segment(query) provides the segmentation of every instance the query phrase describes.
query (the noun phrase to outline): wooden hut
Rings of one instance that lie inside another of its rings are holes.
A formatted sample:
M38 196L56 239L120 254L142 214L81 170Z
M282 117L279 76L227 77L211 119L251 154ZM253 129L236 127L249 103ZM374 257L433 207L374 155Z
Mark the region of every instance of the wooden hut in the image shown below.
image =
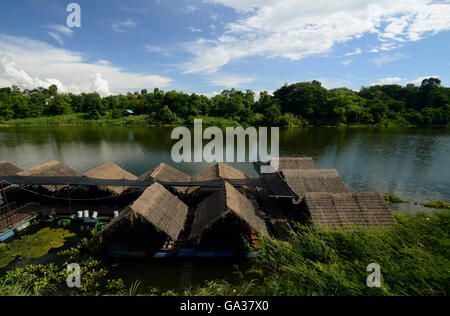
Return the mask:
M123 169L117 165L111 162L107 162L109 163L104 164L85 173L84 176L90 178L96 179L111 180L136 180L139 178L134 175ZM124 186L122 187L99 187L100 190L109 192L114 195L119 195L128 190L129 187Z
M317 170L291 170L283 170L281 173L289 187L299 196L299 200L301 201L306 193L311 192L323 192L338 193L351 192L341 178L337 170L333 169L325 170L327 169Z
M175 242L184 228L188 212L188 206L183 203L180 199L171 193L161 185L156 183L147 188L141 196L130 207L125 210L116 218L105 227L100 233L101 236L106 231L126 218L133 220L140 219L145 222L152 225L155 230L169 237Z
M161 163L158 167L140 176L138 180L147 180L152 179L156 181L169 182L190 182L192 177L164 163ZM178 192L183 194L187 192L188 187L174 187L173 189Z
M199 182L215 180L230 180L237 179L235 180L244 179L248 179L248 177L242 172L224 163L218 163L211 167L192 177L192 182ZM187 193L191 194L198 190L200 187L190 187Z
M57 161L52 161L47 163L33 168L25 171L20 172L16 175L22 176L33 177L81 177L81 174L72 169ZM43 185L42 187L51 192L56 192L68 186L65 185Z
M246 232L254 235L259 232L269 236L265 222L257 216L253 204L246 197L239 192L229 183L225 182L225 185L198 205L195 211L194 221L191 228L189 239L194 240L198 243L205 241L215 248L221 248L221 245L233 240L241 243L241 234L238 232ZM233 230L236 226L241 227L237 231ZM213 234L206 237L204 236L212 232Z
M317 224L335 227L348 227L352 225L363 226L387 226L395 224L395 219L392 212L387 205L381 193L375 191L371 192L326 193L326 192L305 193L304 205L312 220Z
M23 171L23 170L15 166L8 162L4 161L0 161L0 176L6 176L4 177L10 176L14 176Z

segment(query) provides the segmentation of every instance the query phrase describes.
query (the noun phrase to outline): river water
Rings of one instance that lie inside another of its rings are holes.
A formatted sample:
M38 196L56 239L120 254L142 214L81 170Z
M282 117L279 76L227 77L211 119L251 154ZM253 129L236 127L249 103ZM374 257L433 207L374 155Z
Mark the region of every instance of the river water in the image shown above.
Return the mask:
M337 169L346 183L354 190L378 190L383 193L394 194L410 201L426 202L437 200L450 201L450 128L281 128L280 133L280 157L310 156L315 159L317 168ZM189 163L175 164L171 158L171 149L175 141L171 140L172 128L164 127L9 127L0 129L0 160L6 160L23 169L30 168L52 160L57 160L80 172L84 172L108 161L112 161L134 174L139 175L155 167L161 162L165 162L191 175L199 172L208 167L207 163ZM231 164L251 176L256 175L252 164L247 163Z

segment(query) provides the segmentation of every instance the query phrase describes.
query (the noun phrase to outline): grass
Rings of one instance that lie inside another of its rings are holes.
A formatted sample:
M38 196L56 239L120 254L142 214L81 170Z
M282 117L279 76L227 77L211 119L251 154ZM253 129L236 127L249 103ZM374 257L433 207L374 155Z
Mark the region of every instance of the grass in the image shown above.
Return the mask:
M449 236L450 222L450 211L444 211L433 215L421 214L415 216L395 215L399 224L387 230L355 228L350 230L338 229L329 229L311 226L297 226L290 243L263 238L260 244L259 256L255 259L252 269L246 273L245 280L233 285L223 281L209 282L203 287L192 290L189 294L200 295L231 295L294 296L361 296L383 295L390 296L419 295L430 296L448 295L450 283L450 240ZM380 288L369 288L365 283L370 272L366 272L367 266L372 263L381 265L382 283Z
M445 209L449 210L450 208L450 203L448 203L441 201L434 201L436 202L431 202L426 204L422 204L426 207L437 209Z
M407 203L407 201L400 198L394 195L393 195L388 194L384 195L385 200L388 205L390 205L396 203Z

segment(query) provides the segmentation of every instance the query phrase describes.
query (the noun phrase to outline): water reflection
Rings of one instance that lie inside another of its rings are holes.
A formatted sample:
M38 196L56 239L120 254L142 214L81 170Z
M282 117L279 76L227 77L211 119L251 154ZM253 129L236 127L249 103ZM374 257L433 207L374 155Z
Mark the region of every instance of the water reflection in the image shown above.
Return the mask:
M280 156L313 156L318 168L337 168L346 182L353 190L378 190L384 193L391 193L412 201L450 200L449 186L450 182L450 128L436 129L400 128L389 129L378 128L286 128L280 130ZM157 127L113 128L99 127L55 128L0 128L0 160L7 160L25 169L53 160L58 160L79 171L84 172L105 162L112 161L133 173L139 175L163 162L170 164L189 174L194 174L206 168L209 164L174 164L170 157L171 148L175 142L170 139L172 128ZM255 176L252 164L232 164L251 176Z

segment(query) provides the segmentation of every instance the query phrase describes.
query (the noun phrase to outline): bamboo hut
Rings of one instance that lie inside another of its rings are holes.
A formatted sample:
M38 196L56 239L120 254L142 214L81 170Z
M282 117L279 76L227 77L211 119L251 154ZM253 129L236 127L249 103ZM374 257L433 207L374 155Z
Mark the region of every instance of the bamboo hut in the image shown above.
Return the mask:
M111 162L105 164L91 170L85 173L84 176L90 178L96 179L111 180L138 180L138 177L134 175L123 169L117 165ZM124 186L122 187L99 187L100 190L108 192L114 195L119 195L128 190L129 187Z
M389 226L395 224L395 219L392 212L388 207L381 193L374 191L370 192L327 193L324 192L306 193L304 203L306 209L313 221L320 225L335 227L349 227L353 225L362 226Z
M61 163L57 161L52 161L47 163L25 171L20 172L17 174L18 176L37 177L81 177L81 174L68 167ZM55 192L61 190L68 186L64 185L42 185L42 187L51 192Z
M291 170L289 169L297 170L301 170L316 169L315 164L313 158L307 157L303 158L280 158L278 159L279 163L279 170ZM271 161L271 165L273 163L272 159Z
M324 169L320 170L294 170L283 170L281 173L289 187L298 195L300 201L302 200L306 193L313 192L321 192L340 193L351 192L341 178L337 170L333 169L328 170Z
M150 224L159 232L163 233L174 241L176 241L184 228L187 217L188 210L188 206L183 203L180 199L171 193L158 183L154 183L152 186L148 187L144 193L128 208L121 212L121 214L111 222L100 232L100 237L106 231L126 218L133 220L140 219Z
M233 180L248 179L248 177L242 172L226 164L222 163L218 163L211 167L192 177L192 182L201 182L215 180ZM192 187L188 189L187 194L192 194L200 188L198 187Z
M213 243L213 248L218 243L234 239L241 243L241 235L233 231L231 225L245 226L247 232L259 232L269 236L265 222L257 216L252 203L245 196L240 193L229 183L225 182L225 185L198 205L195 211L194 221L191 228L189 239L199 242L205 240ZM216 233L216 238L204 237L210 232ZM220 224L224 224L220 230Z
M156 181L167 182L190 182L192 177L164 163L161 163L158 167L140 176L138 180L147 180L152 179ZM174 187L173 189L178 192L183 194L187 192L188 187Z

